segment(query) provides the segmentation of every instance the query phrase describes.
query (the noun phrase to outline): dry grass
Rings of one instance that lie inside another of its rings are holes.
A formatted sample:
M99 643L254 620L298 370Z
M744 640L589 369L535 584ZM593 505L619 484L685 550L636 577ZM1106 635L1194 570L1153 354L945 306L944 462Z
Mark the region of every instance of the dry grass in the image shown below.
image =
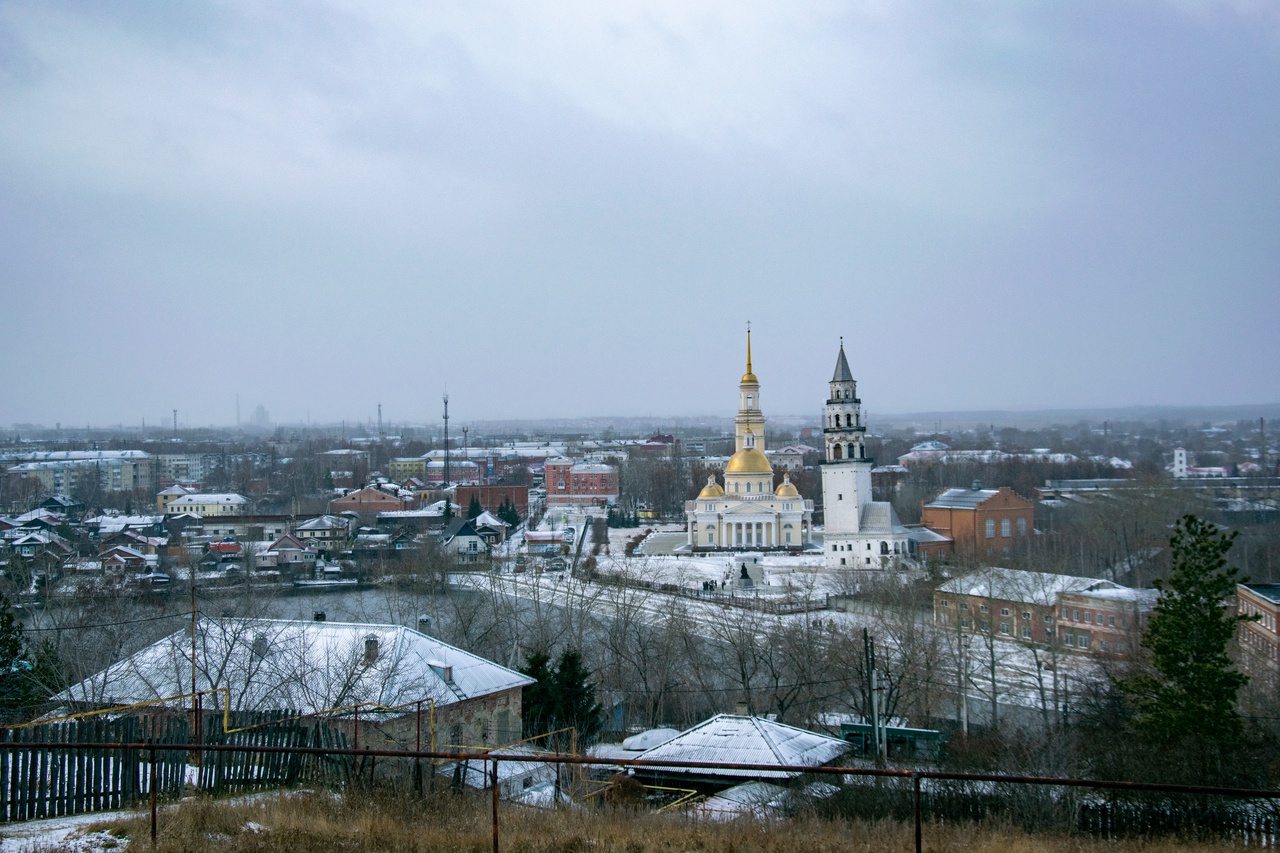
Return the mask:
M394 851L489 851L492 841L488 798L482 796L445 794L428 800L382 795L336 797L326 793L292 793L241 801L190 800L161 812L158 851L237 853L287 851L340 851L355 853ZM505 806L500 810L501 850L516 853L619 851L623 853L750 853L754 851L821 853L828 851L912 851L912 826L892 821L844 822L802 818L787 821L714 823L645 812L544 811ZM1230 850L1233 845L1189 842L1176 839L1101 841L1075 836L1029 835L1016 829L985 826L924 826L924 849L930 851L989 851L997 853L1038 853L1064 851L1108 853ZM125 822L98 826L129 837L132 850L149 850L149 819L145 812Z

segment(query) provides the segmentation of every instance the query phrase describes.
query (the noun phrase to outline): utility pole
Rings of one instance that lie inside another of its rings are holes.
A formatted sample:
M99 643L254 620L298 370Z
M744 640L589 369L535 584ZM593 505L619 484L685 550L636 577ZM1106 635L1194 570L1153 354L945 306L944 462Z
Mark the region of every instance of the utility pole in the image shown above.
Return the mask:
M445 453L443 478L442 487L447 489L450 479L450 470L449 441L448 422L449 418L448 409L449 398L447 392L443 395L444 413L443 411L444 433L444 447Z
M379 401L377 405L378 427L378 435L381 440L384 436L383 422L382 415L382 405Z
M880 712L881 691L875 666L874 640L870 635L868 629L863 628L865 664L868 675L867 688L867 703L872 731L872 745L874 752L874 759L877 766L882 766L884 762L882 756L883 737L881 729Z
M178 431L177 420L177 416L178 410L173 408L172 412L173 416L173 433L176 438Z

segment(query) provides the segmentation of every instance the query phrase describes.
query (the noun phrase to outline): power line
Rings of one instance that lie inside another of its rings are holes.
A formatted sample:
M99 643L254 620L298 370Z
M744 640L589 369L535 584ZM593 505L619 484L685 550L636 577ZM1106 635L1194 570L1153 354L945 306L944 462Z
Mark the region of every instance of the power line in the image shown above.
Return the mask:
M47 627L24 627L24 631L35 632L42 632L89 629L93 628L116 627L183 617L189 616L190 610L176 613L123 621L90 624Z

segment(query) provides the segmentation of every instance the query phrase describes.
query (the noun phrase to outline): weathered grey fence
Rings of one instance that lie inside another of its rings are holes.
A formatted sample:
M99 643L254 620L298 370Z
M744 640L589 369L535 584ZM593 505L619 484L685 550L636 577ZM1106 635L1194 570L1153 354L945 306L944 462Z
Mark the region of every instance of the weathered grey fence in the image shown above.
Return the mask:
M153 776L149 751L95 747L49 749L46 744L155 744L155 792L162 797L178 796L189 786L213 793L231 793L258 788L287 786L301 782L342 780L349 773L350 762L305 753L196 751L163 747L195 744L189 715L181 712L107 719L98 717L5 730L2 741L21 746L0 750L0 821L18 821L115 809L142 801L151 795ZM225 722L221 712L203 714L199 743L256 747L318 747L324 749L346 749L346 736L322 720L300 718L296 711L231 713Z

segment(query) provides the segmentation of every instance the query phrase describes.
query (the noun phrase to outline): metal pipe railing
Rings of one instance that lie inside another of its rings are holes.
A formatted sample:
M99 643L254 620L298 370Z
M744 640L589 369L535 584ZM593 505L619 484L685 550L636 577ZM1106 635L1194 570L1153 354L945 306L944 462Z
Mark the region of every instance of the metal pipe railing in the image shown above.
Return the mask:
M1208 795L1247 799L1280 800L1280 790L1156 783L1008 774L850 767L605 758L559 753L499 755L492 750L435 751L252 745L123 743L0 742L0 750L46 750L50 751L92 749L148 752L150 760L150 788L151 832L153 845L157 837L158 815L156 752L159 745L167 751L280 754L421 759L490 763L490 783L493 789L492 821L494 850L498 851L498 770L500 761L636 768L735 771L909 779L912 783L914 838L917 853L922 850L922 805L921 784L924 779L1058 786L1141 792Z

